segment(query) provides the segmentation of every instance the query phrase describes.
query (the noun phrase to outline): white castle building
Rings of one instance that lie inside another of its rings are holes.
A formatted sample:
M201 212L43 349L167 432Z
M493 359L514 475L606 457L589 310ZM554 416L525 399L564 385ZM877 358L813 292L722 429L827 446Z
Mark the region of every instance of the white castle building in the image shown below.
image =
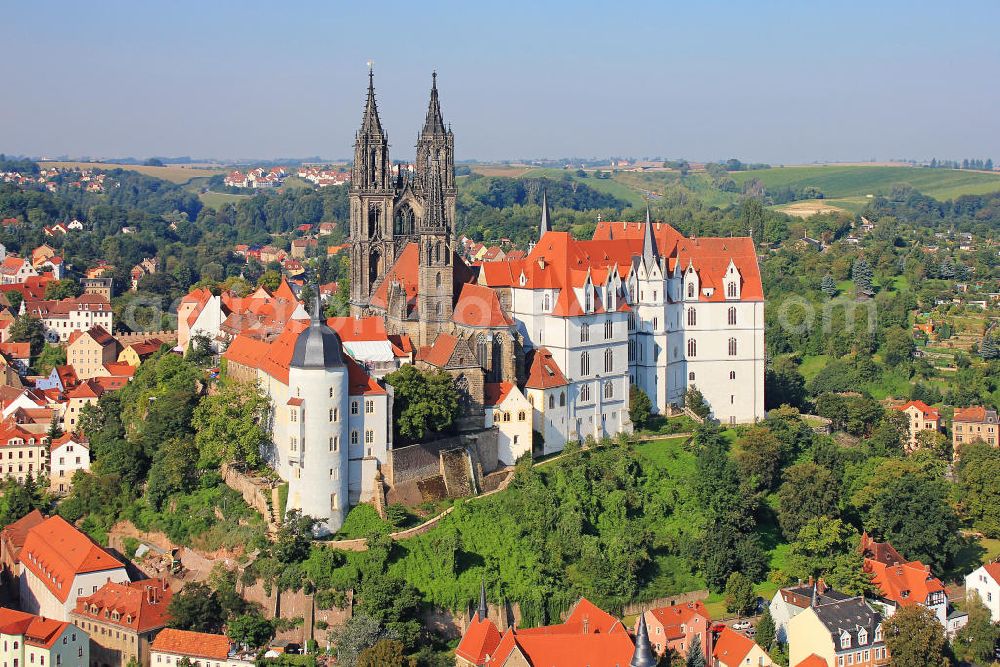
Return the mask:
M381 385L367 374L349 355L344 354L340 337L318 316L318 298L311 321L289 320L281 334L269 342L246 335L238 335L231 343L223 356L227 361L227 374L239 380L256 380L271 401L271 447L265 454L268 463L289 486L286 510L298 510L320 521L315 530L319 535L339 530L350 505L372 500L379 468L386 463L388 450L392 448L392 387Z

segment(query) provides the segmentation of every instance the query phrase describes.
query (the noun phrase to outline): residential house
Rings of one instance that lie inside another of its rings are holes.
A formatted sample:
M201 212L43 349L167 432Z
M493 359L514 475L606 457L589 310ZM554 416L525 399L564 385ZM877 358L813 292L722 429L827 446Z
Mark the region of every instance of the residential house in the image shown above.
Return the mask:
M157 273L157 267L155 258L145 258L133 267L130 272L130 284L133 291L138 290L138 285L142 278L148 275Z
M27 667L32 666L77 667L90 665L89 639L86 633L67 621L61 621L7 608L0 608L0 642L3 646L2 659L3 665L22 666Z
M32 266L36 268L38 267L47 260L57 255L56 250L47 244L42 244L34 249L31 254L31 260Z
M32 433L21 425L14 423L9 419L5 419L0 425L0 473L5 477L12 477L22 484L28 477L35 478L45 474L47 467L47 456L48 452L44 435Z
M319 222L318 232L320 236L326 236L332 234L335 230L337 226L337 222Z
M7 363L17 371L19 375L26 376L30 363L30 342L15 342L9 341L0 344L0 355L2 355Z
M38 273L27 259L9 255L0 264L0 282L6 285L17 284L25 282L30 277L37 277Z
M787 631L790 665L797 665L814 654L825 661L829 667L875 667L889 664L889 654L883 638L883 616L868 604L863 595L826 603L813 602L788 622Z
M118 357L117 361L137 368L142 362L160 350L165 343L158 338L151 338L126 345Z
M327 324L337 333L346 352L371 375L377 379L381 379L387 374L398 369L402 364L410 361L409 356L394 343L386 332L384 319L377 317L353 318L349 317L335 317L326 319ZM404 334L402 337L408 339Z
M17 600L19 591L19 579L21 568L18 558L29 530L44 521L44 517L39 510L35 509L16 521L0 529L0 563L2 567L0 574L0 581L6 594L5 599L12 600Z
M75 331L70 334L66 351L68 364L74 368L78 379L83 380L107 374L103 365L116 362L121 350L121 346L115 337L98 324L83 332Z
M22 569L19 585L21 606L26 611L63 621L70 620L70 613L76 606L79 597L96 592L99 587L109 581L128 582L129 578L125 565L60 516L55 515L29 529L18 559Z
M651 667L656 664L655 657L649 647L647 636L644 648L641 639L634 642L620 621L583 598L574 607L564 623L542 627L518 629L511 627L501 634L496 625L488 616L485 596L481 595L480 605L456 649L456 667L499 667L564 665L568 667L625 667L629 665Z
M702 601L696 601L663 607L653 608L643 613L645 619L651 644L658 655L663 656L670 651L686 659L693 640L697 637L707 660L711 652L710 631L711 619ZM636 631L638 631L639 618L636 622Z
M300 260L305 259L310 248L315 249L318 244L316 239L310 238L304 238L302 239L294 239L291 243L291 250L290 254L291 258Z
M569 427L567 421L567 394L568 382L547 348L540 347L529 352L526 358L526 364L529 368L527 380L524 387L524 392L533 408L533 430L542 434L543 438L542 456L561 451L562 445L566 440Z
M977 441L983 442L995 447L997 446L998 424L998 416L996 411L979 406L964 408L956 408L954 414L952 425L953 445L956 457L958 456L961 445Z
M770 667L774 664L767 653L749 637L720 623L717 628L713 628L712 651L712 667Z
M89 442L86 438L72 433L64 433L63 435L51 441L49 448L49 474L50 490L59 493L67 493L72 487L72 478L77 471L89 471L91 462Z
M506 465L514 465L518 459L525 455L532 456L532 436L533 414L532 405L513 382L484 383L484 403L485 421L484 426L488 428L492 426L498 428L498 460Z
M100 383L96 377L81 382L65 393L66 405L63 415L63 422L62 427L64 432L75 433L79 427L78 423L81 411L85 405L95 405L106 390Z
M981 566L967 575L965 579L966 594L969 598L976 594L982 603L990 610L991 618L994 623L1000 622L1000 561L995 560Z
M51 341L67 342L74 331L83 332L98 324L106 331L113 331L113 315L110 302L101 296L94 294L84 294L78 297L59 300L26 300L22 302L20 314L30 314L42 320L47 339Z
M185 658L192 664L207 667L254 667L256 654L240 650L224 635L211 634L166 628L157 634L150 647L151 663L157 665L176 666Z
M91 594L79 598L70 616L73 623L89 633L92 660L99 665L125 665L132 659L143 667L151 667L151 645L158 632L167 626L170 616L168 609L174 591L165 579L150 579L133 582L120 582L108 581Z
M769 608L775 624L776 638L781 643L787 643L787 624L794 617L809 607L814 596L818 603L823 604L844 600L848 596L826 586L822 578L816 581L811 578L808 582L799 581L797 585L780 589L775 594L769 604Z
M914 450L917 445L917 435L922 431L927 430L940 433L941 427L941 419L938 410L918 400L913 400L892 408L907 415L909 434L907 446L908 451Z
M109 302L112 297L112 293L113 279L105 276L100 276L96 277L85 277L81 279L81 283L84 289L84 293L91 294L96 294L101 296Z
M951 638L968 621L967 614L951 609L944 584L930 573L930 568L919 561L907 561L887 542L877 542L865 533L861 537L860 550L864 559L864 571L870 575L873 583L879 591L879 596L875 601L882 607L884 617L890 617L901 607L922 606L932 611Z

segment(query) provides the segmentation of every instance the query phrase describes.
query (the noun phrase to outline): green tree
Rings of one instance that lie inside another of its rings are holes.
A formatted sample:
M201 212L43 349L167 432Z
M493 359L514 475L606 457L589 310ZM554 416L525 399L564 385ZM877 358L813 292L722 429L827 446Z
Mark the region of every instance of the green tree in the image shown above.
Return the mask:
M989 537L993 538L1000 537L1000 450L979 441L962 446L957 468L957 479L962 512L973 522L975 527Z
M33 366L36 373L43 376L48 376L53 368L57 366L65 365L67 361L66 350L63 346L46 344L35 361Z
M778 491L778 507L777 512L779 524L786 539L793 540L798 536L799 532L809 521L824 516L832 517L838 515L839 489L839 482L830 470L809 461L789 466L784 472L783 481Z
M442 433L450 429L459 409L459 395L451 376L442 370L428 371L420 370L413 365L407 364L385 377L386 382L394 388L395 392L393 407L394 427L402 439L410 442L420 440L430 433Z
M706 401L701 391L692 386L685 394L685 406L693 411L697 415L702 418L707 418L711 411L710 407Z
M195 440L200 452L200 465L207 468L223 463L234 463L254 470L262 464L261 449L271 438L264 422L271 403L256 384L225 379L217 386L217 391L203 398L194 412L193 425L196 431Z
M770 362L765 371L765 399L768 410L785 405L800 408L804 405L806 397L805 380L796 363L790 357L779 357Z
M860 537L852 527L838 519L819 517L805 524L794 541L790 545L783 574L786 580L802 579L823 577L828 585L846 593L855 594L873 591L869 576L863 570L863 559L859 550Z
M279 530L276 542L274 546L274 553L279 562L287 564L302 562L309 556L312 534L312 529L317 522L310 516L301 514L300 510L288 510L285 514L284 520Z
M821 282L820 289L827 297L832 298L836 296L838 292L837 286L832 275L828 273L824 275L824 276Z
M894 667L933 666L944 666L949 664L947 658L947 642L943 628L932 611L923 605L899 608L894 614L883 622L885 627L884 633L886 646L890 655L890 665Z
M229 621L226 630L226 635L234 642L242 646L255 649L264 646L274 635L274 628L271 622L257 614L244 614Z
M170 615L170 627L185 630L220 634L225 618L224 613L216 593L207 584L199 582L189 582L181 590L174 594L168 608Z
M734 458L739 468L742 478L756 490L770 490L777 479L782 460L782 447L780 442L767 426L755 425L746 430L737 442L737 447Z
M865 259L862 257L855 261L852 271L852 280L854 283L857 297L867 296L869 297L874 295L873 278L873 272L871 267Z
M45 300L60 300L79 296L82 291L82 286L78 281L70 279L54 280L46 284L44 294Z
M355 614L343 624L335 628L329 633L329 637L335 648L337 659L337 664L347 667L356 667L362 652L384 640L398 640L396 633L374 618L363 611Z
M977 664L988 664L994 657L995 647L1000 640L1000 627L992 622L990 611L983 603L977 593L966 599L965 609L968 614L968 623L959 630L952 644L955 655L959 660Z
M776 640L776 627L770 611L769 605L765 604L763 611L756 625L756 631L755 640L764 650L769 652L772 648Z
M33 477L28 476L23 483L19 482L13 477L4 477L0 484L0 525L6 526L20 519L35 509L40 509L44 506L42 495Z
M764 230L765 232L765 209L761 200L756 197L748 197L743 200L741 207L741 217L743 230L753 238L754 242L758 244L765 241Z
M373 646L362 651L358 657L356 667L407 667L409 662L404 655L404 645L399 640L385 639L378 642Z
M261 276L257 283L258 288L262 286L272 293L277 290L281 283L281 274L277 270L267 269Z
M629 395L629 416L635 428L640 429L645 428L649 421L652 413L652 403L648 395L635 384L630 384Z
M706 667L706 659L702 645L700 635L696 634L689 645L687 656L685 663L685 667Z
M910 332L899 327L895 327L884 333L885 340L883 348L883 360L887 366L892 367L907 363L911 360L915 349L913 338Z
M198 473L196 465L198 461L199 451L195 443L187 438L173 438L164 442L157 451L150 469L146 492L146 498L156 510L161 510L164 502L171 494L189 492L196 488L198 481Z
M44 326L41 320L33 315L26 314L17 316L10 326L10 340L17 342L28 342L30 345L30 353L32 358L37 357L41 353L45 346L45 335Z
M935 430L921 430L916 435L916 449L929 452L936 457L946 461L950 461L953 449L951 444L945 435Z
M751 581L740 572L733 572L728 578L725 589L725 599L727 611L742 616L750 615L756 609L757 597Z

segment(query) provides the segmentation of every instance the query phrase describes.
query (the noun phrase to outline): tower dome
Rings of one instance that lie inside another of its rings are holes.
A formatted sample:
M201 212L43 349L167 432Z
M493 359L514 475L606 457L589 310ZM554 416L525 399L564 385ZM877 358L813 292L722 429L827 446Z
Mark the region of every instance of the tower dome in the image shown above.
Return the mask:
M310 325L297 338L290 363L292 367L308 369L318 369L343 367L342 344L338 334L334 331L321 319L319 309L320 296L317 289Z

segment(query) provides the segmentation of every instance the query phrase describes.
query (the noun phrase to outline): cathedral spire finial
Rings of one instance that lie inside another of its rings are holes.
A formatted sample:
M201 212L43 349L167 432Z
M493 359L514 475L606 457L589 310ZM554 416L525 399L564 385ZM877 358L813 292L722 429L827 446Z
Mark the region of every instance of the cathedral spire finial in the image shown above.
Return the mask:
M550 216L547 195L547 191L543 188L542 193L540 230L539 239L551 230Z
M484 576L481 580L481 586L480 591L479 604L477 612L479 616L479 621L485 621L488 617L488 610L485 585L485 579Z
M441 112L436 80L437 75L436 70L432 72L432 85L428 109L422 134L427 135L442 135L446 133L443 117Z
M654 667L658 664L658 660L652 650L649 639L648 630L645 618L645 613L641 613L640 619L635 641L635 649L630 663L630 667Z
M383 131L378 114L373 81L373 61L369 60L367 63L369 71L369 81L365 109L360 134L374 134L381 135Z
M659 255L655 237L653 230L649 205L647 199L646 206L646 214L643 238L643 249L642 253L643 259L648 265L654 262L658 259Z

